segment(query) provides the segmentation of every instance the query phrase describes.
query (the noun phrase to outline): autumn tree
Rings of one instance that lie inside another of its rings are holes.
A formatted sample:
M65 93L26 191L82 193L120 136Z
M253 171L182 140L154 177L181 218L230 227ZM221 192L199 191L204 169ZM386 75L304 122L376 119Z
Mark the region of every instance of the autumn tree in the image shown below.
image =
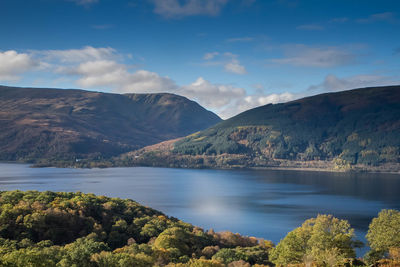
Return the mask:
M370 246L372 250L367 254L367 258L371 261L376 260L380 258L391 250L393 252L397 251L400 247L400 212L396 210L392 210L384 209L379 213L377 218L374 218L370 224L366 237Z
M291 232L274 248L271 251L270 258L276 265L286 265L292 263L302 263L305 258L310 258L319 264L329 264L333 262L340 262L346 258L351 258L355 257L355 247L360 244L353 240L354 236L354 231L346 220L341 220L330 215L319 215L315 218L306 220L302 225Z

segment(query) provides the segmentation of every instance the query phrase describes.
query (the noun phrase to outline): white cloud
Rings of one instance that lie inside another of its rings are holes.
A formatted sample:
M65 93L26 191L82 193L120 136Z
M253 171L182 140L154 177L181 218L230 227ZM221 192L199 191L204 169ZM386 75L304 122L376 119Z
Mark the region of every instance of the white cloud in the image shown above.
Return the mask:
M269 94L253 95L249 95L245 97L239 101L238 102L236 106L236 110L230 110L231 113L236 114L250 109L268 104L274 104L287 102L295 99L299 97L295 94L294 94L287 92L283 92L285 93L276 94L278 93Z
M229 0L149 0L155 4L154 12L166 18L180 18L188 16L201 15L206 15L213 16L218 15L220 11L226 4Z
M129 74L126 70L125 66L114 61L99 60L97 61L90 61L83 63L79 64L77 68L71 70L71 74L75 74L81 76L77 81L77 84L83 87L87 88L91 88L101 86L113 86L123 83Z
M379 75L369 74L351 76L343 78L339 78L336 76L331 74L326 76L323 82L319 84L310 86L308 89L308 94L313 94L317 93L330 92L340 91L359 88L368 87L390 85L398 85L400 82L400 78Z
M247 72L244 66L240 64L239 60L235 59L237 58L232 58L230 62L229 62L224 65L224 69L228 72L235 73L233 74L238 74L242 75L247 73Z
M277 94L276 93L270 94L263 94L247 95L247 94L232 101L230 105L226 106L217 113L223 118L229 118L247 110L268 104L272 104L281 103L293 100L298 98L303 95L294 94L287 92Z
M301 44L296 45L290 45L284 46L284 53L285 57L281 58L271 59L269 61L274 63L281 64L286 64L296 66L319 67L330 67L353 64L356 60L356 56L352 52L345 48L331 46L329 47L311 47Z
M203 57L203 59L207 61L204 65L209 66L221 65L223 66L225 71L236 74L242 75L247 73L247 72L246 68L242 65L238 59L238 55L233 54L229 52L226 52L222 54L218 52L209 52L211 53L206 53ZM213 60L216 59L218 60Z
M155 93L162 92L177 93L178 87L174 81L168 77L163 77L156 73L144 70L139 70L134 73L130 74L129 75L122 86L116 90L120 92L131 93Z
M125 72L125 66L114 61L103 60L100 60L96 61L87 61L89 62L82 63L77 67L75 71L77 74L86 75L103 75L112 72L120 71L124 70Z
M0 52L0 81L16 81L20 79L19 75L27 71L32 70L39 65L29 54L23 53L19 53L13 50L8 50L10 51Z
M56 61L64 63L72 63L92 61L99 60L105 60L116 59L119 57L117 54L115 49L109 47L103 48L96 48L91 46L87 46L81 49L56 50L52 50L32 51L34 55L41 57L45 60L50 61Z
M77 66L69 67L61 67L57 72L69 75L79 76L76 82L80 87L87 88L96 88L101 87L106 88L110 88L114 91L120 93L146 93L169 92L173 92L177 90L178 86L169 77L162 77L156 73L144 70L138 70L134 72L129 72L129 66L110 60L98 60L81 63Z
M385 12L383 13L379 13L373 14L366 18L363 18L356 20L358 23L370 23L382 21L388 22L392 22L395 21L395 14L392 12Z
M320 25L316 24L306 24L298 26L297 25L296 29L301 30L313 31L317 31L324 30L324 27Z
M219 55L219 52L208 52L210 53L206 53L203 57L204 60L210 60L214 58Z
M177 93L185 96L189 98L197 100L200 104L205 106L209 108L220 109L245 96L247 92L242 88L235 87L231 85L217 84L213 84L201 77L199 77L196 81L191 84L180 87Z
M264 96L259 96L254 99L250 96L250 98L245 98L246 102L253 103L257 104L255 105L260 105L273 104L287 102L293 100L295 97L295 95L291 93L287 92L283 92L285 93L277 94L271 94Z

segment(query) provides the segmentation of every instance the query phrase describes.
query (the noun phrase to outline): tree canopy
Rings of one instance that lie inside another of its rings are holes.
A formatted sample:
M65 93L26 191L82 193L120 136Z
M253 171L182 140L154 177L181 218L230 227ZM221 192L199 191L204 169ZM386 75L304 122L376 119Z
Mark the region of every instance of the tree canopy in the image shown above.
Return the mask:
M0 266L11 267L127 267L135 266L140 267L157 266L180 267L251 267L297 264L310 266L308 264L336 266L343 265L346 261L347 266L354 266L355 248L358 244L354 239L354 231L348 222L329 215L321 215L305 221L301 226L290 232L276 247L269 241L259 238L245 236L227 231L215 232L211 229L207 231L139 204L132 200L107 197L81 193L64 193L29 191L0 192ZM372 249L367 260L372 263L383 262L381 266L392 266L400 263L399 237L400 213L394 210L384 210L372 221L367 237ZM392 259L382 259L382 251L391 252Z
M369 226L368 232L366 236L368 241L371 248L377 251L388 252L390 248L400 248L400 212L396 210L390 209L385 209L379 213L377 218L374 218Z
M342 259L355 257L355 252L354 248L356 244L354 240L354 231L346 220L341 220L336 218L331 215L318 215L316 218L308 219L299 227L292 231L271 251L270 258L276 265L286 265L292 263L303 263L307 258L311 258L311 260L322 264L327 264L332 261L341 261Z
M243 236L229 232L216 233L212 231L207 232L200 228L165 215L158 211L142 206L134 201L80 193L64 193L28 191L0 192L0 266L26 266L67 267L136 266L140 267L173 265L182 266L223 266L222 262L211 258L221 249L242 248L243 257L260 264L267 261L270 247L265 246L264 240ZM254 254L265 256L256 258Z

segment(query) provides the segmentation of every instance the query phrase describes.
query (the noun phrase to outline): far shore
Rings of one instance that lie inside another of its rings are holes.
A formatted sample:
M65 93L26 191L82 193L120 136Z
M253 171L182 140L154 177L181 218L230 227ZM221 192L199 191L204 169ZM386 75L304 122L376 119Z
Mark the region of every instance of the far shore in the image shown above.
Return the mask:
M354 166L350 169L340 169L329 167L317 167L315 166L311 167L301 166L297 167L293 166L265 166L249 167L239 166L219 167L201 166L203 167L180 166L152 166L144 165L122 166L115 165L113 166L106 166L99 164L98 166L88 167L82 167L75 164L69 165L52 164L44 165L36 164L31 162L13 161L0 161L0 163L13 164L29 164L33 168L72 168L81 169L104 168L118 168L123 167L130 168L141 167L164 168L189 169L204 169L227 170L279 170L319 172L344 173L374 173L395 174L400 175L400 170L391 170L385 169L379 166L373 167L368 165L368 168L363 168L359 166Z
M248 169L261 170L284 170L303 171L322 172L343 173L352 173L350 172L359 173L379 173L396 174L400 174L400 171L393 171L381 170L383 171L375 170L355 170L351 169L347 170L335 169L324 168L308 167L310 168L304 167L251 167Z

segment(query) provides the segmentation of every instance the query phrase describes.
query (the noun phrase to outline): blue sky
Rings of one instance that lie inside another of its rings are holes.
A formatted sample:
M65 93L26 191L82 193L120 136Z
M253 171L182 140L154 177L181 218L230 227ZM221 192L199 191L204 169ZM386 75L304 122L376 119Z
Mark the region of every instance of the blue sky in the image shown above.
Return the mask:
M324 1L314 0L89 0L0 0L0 84L20 86L75 88L117 93L169 92L187 96L223 117L227 118L247 109L264 104L283 102L313 94L368 86L400 84L400 1L346 0Z

